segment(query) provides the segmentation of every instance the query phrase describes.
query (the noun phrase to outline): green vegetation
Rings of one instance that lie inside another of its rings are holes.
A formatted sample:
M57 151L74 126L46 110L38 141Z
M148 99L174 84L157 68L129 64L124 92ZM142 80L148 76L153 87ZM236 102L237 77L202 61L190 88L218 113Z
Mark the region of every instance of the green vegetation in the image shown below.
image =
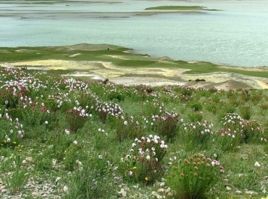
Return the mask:
M154 88L142 86L130 87L118 86L114 84L81 79L65 78L61 76L66 71L33 71L22 68L0 68L0 189L2 198L104 198L181 198L185 199L196 198L256 198L267 197L268 150L267 146L268 132L268 90L247 90L225 91L183 88L176 86ZM108 58L112 53L132 57L140 56L145 60L152 59L141 55L133 55L115 47L109 46L109 50L96 49L82 50L80 45L79 53L83 54L83 59L95 57ZM14 58L21 60L28 60L31 54L11 49L5 49L15 53L9 55L9 59ZM78 52L70 48L62 52L54 47L55 56L68 59L69 55ZM50 51L39 48L29 48L25 51L38 52L46 59Z

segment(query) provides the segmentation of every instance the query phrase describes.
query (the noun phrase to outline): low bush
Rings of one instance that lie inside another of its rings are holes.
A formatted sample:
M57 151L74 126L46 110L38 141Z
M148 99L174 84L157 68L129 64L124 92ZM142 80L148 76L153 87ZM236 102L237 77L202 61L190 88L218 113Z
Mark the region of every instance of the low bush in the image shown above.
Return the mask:
M122 116L123 112L123 110L118 104L110 102L106 103L99 103L96 108L96 110L102 122L105 122L108 118L109 117L118 117Z
M260 124L256 121L253 120L249 121L245 120L243 124L243 131L242 138L244 143L257 142L267 141L265 136L264 134L264 130Z
M215 139L215 144L216 142L217 146L220 146L223 151L233 150L236 147L240 144L241 136L241 134L239 132L231 130L232 129L225 128L221 128L217 133L217 137Z
M251 108L248 106L243 106L239 108L240 112L240 113L243 119L249 120L251 117L252 113L251 112Z
M203 107L202 106L201 104L196 102L197 103L192 103L190 106L192 110L196 112L201 111Z
M223 119L223 127L229 132L228 135L231 131L232 136L234 136L234 134L240 138L240 142L243 143L247 143L251 141L263 141L264 137L264 131L260 124L256 121L252 120L253 121L248 120L244 120L241 116L235 113L228 113Z
M18 168L16 168L15 171L7 176L6 177L4 180L5 184L9 190L13 193L17 193L20 192L23 187L26 183L28 179L28 177L27 173L24 169Z
M81 107L74 107L74 108L68 111L66 117L67 121L69 125L71 133L72 132L76 132L78 129L83 127L86 121L89 116L89 115L86 110Z
M122 160L122 165L124 173L127 178L136 182L140 181L148 184L153 183L157 179L161 177L163 173L163 166L162 161L166 153L167 146L163 140L159 136L155 135L150 135L147 137L141 137L141 139L135 139L129 152Z
M136 120L132 117L124 117L122 118L115 118L113 121L115 127L116 135L119 141L122 141L128 138L132 138L133 139L137 137L141 137L143 133L144 129L138 120Z
M179 115L175 113L163 112L165 113L163 113L159 115L154 115L152 116L153 124L153 130L161 136L166 138L167 141L174 139L175 136L179 128L180 124L179 125L180 120L179 119Z
M69 189L68 193L66 194L64 198L69 199L90 199L95 198L93 199L111 198L116 195L113 178L112 177L113 172L111 166L108 161L97 157L90 157L83 165L83 169L77 170L71 178L68 185Z
M213 124L207 121L203 121L201 122L184 123L180 130L180 138L186 146L187 147L193 148L194 147L206 147L206 144L207 142L214 133L212 129L213 128Z
M198 112L194 112L189 114L188 113L188 117L191 122L198 122L199 120L199 122L203 120L203 116L202 113Z
M183 199L202 199L207 198L206 195L209 190L216 184L221 177L221 173L223 172L223 168L219 161L211 159L202 154L196 154L184 160L180 160L172 166L168 174L167 179L167 183L176 193L174 198Z
M14 119L12 119L8 113L4 113L3 115L0 115L0 124L1 128L0 129L0 145L5 146L13 146L19 144L23 137L24 139L25 134L23 126L20 122L18 118Z

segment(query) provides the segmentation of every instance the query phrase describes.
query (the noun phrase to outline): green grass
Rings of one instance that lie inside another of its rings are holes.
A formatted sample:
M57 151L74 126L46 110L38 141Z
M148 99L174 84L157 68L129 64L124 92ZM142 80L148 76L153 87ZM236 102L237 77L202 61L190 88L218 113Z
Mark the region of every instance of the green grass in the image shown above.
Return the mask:
M202 189L202 183L198 185L205 193L195 190L200 196L210 198L259 198L267 196L262 192L267 186L267 159L268 151L267 144L258 139L246 142L242 139L233 147L228 150L219 142L218 131L224 127L222 119L229 112L239 113L244 119L255 120L263 130L262 136L268 138L268 90L252 90L222 91L168 87L151 88L143 86L127 87L86 80L77 80L74 85L80 84L84 85L70 89L61 76L63 71L48 71L48 73L40 71L15 70L7 71L0 68L0 122L0 182L7 190L1 198L15 197L22 193L25 198L53 198L57 196L61 198L117 198L124 190L129 198L152 198L152 192L157 192L160 188L159 182L153 180L149 183L143 181L148 175L152 175L163 183L161 177L170 179L169 169L173 168L170 159L176 156L178 161L176 165L180 168L181 162L199 152L221 162L225 171L221 176L222 180L218 180L209 185L211 189ZM161 163L157 165L157 174L149 172L151 167L143 169L138 162L133 161L134 165L127 165L122 160L129 152L134 141L133 135L147 136L158 133L168 146ZM19 95L31 97L32 103L12 95L7 95L8 91L2 89L6 82L22 80L28 82L28 91ZM70 109L79 106L78 102L90 114L75 132L67 132L71 122L79 122L74 117L73 121L69 121ZM206 120L214 125L211 128L214 133L202 139L196 129L186 131L183 127L200 120ZM108 102L120 106L123 111L118 118L109 114L104 120L101 112L95 108ZM15 142L5 142L5 135L10 135L10 130L15 124L16 117L22 125L26 135ZM165 119L157 119L153 120L152 116L156 114L166 118L165 112L175 112L178 116L178 123L171 119L169 123L165 123ZM129 168L133 169L135 165L143 178L138 180L133 180L128 176ZM5 118L6 112L12 117L12 122ZM178 125L168 131L168 124ZM178 176L169 183L176 185L180 182L174 181ZM125 126L124 121L131 125L131 129ZM6 103L6 100L13 100L13 104ZM142 64L134 59L133 64ZM59 101L63 101L61 106L56 106ZM143 64L152 65L155 63L145 62ZM172 174L177 175L175 166ZM260 131L256 131L252 136L258 135ZM188 65L184 61L177 64ZM39 83L30 83L29 79ZM205 176L210 174L207 169ZM187 131L192 133L187 137ZM116 50L112 53L121 53ZM200 63L201 66L208 63ZM255 193L251 197L250 192ZM118 137L118 133L123 136ZM182 170L187 171L187 167ZM189 178L194 179L193 175Z

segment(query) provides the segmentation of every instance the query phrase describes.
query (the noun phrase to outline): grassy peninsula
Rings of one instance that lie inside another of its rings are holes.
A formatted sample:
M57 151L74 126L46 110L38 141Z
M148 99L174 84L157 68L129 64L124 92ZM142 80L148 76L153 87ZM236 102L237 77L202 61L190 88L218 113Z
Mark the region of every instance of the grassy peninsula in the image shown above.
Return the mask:
M13 65L46 69L51 69L64 70L67 72L78 71L82 72L93 73L108 79L117 78L128 76L136 76L151 77L165 78L171 81L188 82L200 79L213 83L205 86L213 87L215 83L225 83L231 81L231 84L235 84L230 88L238 88L235 86L241 83L244 85L238 87L261 88L267 88L268 86L267 82L268 70L264 68L244 68L221 66L216 64L205 62L190 62L173 60L168 58L155 58L148 55L134 53L129 49L123 47L110 45L103 45L77 44L79 45L51 47L28 47L6 48L0 48L0 64L8 63Z

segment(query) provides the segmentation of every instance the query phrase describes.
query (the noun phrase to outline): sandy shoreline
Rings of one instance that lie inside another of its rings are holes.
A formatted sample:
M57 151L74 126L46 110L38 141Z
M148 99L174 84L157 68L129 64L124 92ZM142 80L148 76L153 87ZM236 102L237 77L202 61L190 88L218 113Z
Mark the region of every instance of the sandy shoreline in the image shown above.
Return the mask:
M58 60L48 59L50 60L29 61L9 63L9 65L20 67L22 66L30 69L41 70L68 70L75 71L64 75L66 76L81 77L87 77L91 79L98 80L108 79L115 84L120 84L128 86L141 85L154 86L175 85L186 86L194 88L213 88L225 90L245 88L262 89L268 89L268 78L253 77L234 73L220 72L196 74L184 74L190 69L172 68L156 68L144 67L139 69L131 67L119 67L110 62L100 61L78 61ZM254 70L253 68L248 70Z

